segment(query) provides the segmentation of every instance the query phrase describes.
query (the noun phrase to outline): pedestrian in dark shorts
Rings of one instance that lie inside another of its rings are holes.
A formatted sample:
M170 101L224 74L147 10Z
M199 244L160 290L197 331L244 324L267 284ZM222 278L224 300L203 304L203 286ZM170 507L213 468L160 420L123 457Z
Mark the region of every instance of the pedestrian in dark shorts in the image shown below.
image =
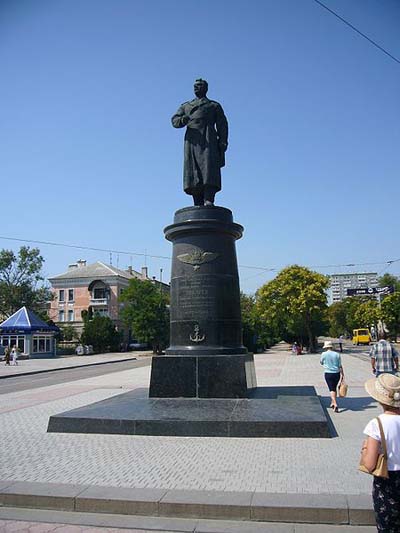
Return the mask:
M331 341L325 341L323 348L324 352L321 354L320 364L324 366L325 373L324 376L330 392L331 400L330 406L335 412L339 412L337 404L337 387L344 378L344 374L340 354L333 350L333 345Z
M378 477L374 475L372 495L376 522L378 532L385 533L400 533L400 527L400 396L400 379L388 373L383 373L376 378L372 378L365 383L365 388L369 395L380 403L384 411L379 416L385 438L387 451L387 462L389 478ZM378 458L378 454L382 454L381 443L381 435L377 419L369 421L363 432L368 437L364 440L361 451L362 463L371 473L375 468Z

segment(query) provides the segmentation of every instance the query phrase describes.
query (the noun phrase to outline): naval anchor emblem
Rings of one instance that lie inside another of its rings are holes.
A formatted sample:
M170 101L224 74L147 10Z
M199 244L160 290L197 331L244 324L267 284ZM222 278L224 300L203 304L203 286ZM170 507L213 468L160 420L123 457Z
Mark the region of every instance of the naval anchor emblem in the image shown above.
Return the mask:
M190 252L185 254L178 255L177 258L181 262L189 264L193 266L194 270L198 270L202 264L215 260L220 254L213 252L207 252L200 249L194 249Z
M194 327L194 334L191 334L190 336L190 340L193 342L198 343L203 341L204 339L205 341L205 335L204 333L200 335L200 328L198 324L197 323Z

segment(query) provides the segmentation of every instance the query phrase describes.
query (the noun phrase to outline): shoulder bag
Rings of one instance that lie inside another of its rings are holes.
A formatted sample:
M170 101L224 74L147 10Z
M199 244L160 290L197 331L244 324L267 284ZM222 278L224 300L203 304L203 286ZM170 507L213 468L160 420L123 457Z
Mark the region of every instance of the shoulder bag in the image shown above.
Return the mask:
M381 445L383 453L378 455L377 463L373 471L369 471L362 462L362 459L360 460L359 469L362 472L370 474L376 476L384 478L389 478L387 463L387 450L386 441L381 421L379 417L375 417L378 423L381 437Z

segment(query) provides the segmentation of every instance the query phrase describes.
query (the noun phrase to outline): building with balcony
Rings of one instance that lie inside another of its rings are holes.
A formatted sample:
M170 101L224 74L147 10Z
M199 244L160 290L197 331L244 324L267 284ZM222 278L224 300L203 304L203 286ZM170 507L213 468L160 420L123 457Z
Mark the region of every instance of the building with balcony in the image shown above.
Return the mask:
M369 272L367 273L358 273L336 274L330 275L330 284L328 296L329 303L333 303L341 301L347 297L347 289L374 288L378 286L378 274L374 272Z
M152 281L160 285L162 290L170 290L168 285L149 278L147 267L143 267L141 273L135 271L131 268L124 270L99 262L88 264L82 259L70 265L65 273L49 278L54 297L50 305L49 316L58 326L72 325L80 335L83 328L82 312L90 310L97 314L110 317L119 331L123 332L124 338L128 340L129 332L125 331L120 316L120 310L123 304L119 303L119 297L125 288L129 285L129 281L134 278Z

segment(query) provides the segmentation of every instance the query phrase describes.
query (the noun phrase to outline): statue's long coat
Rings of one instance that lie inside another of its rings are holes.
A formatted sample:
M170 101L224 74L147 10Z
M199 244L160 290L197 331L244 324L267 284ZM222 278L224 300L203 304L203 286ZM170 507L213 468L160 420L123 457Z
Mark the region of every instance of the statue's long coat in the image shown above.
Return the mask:
M227 144L228 136L228 124L223 109L219 103L204 97L199 99L197 98L180 106L177 112L172 118L173 127L180 128L185 126L181 119L185 116L190 117L185 136L184 149L184 191L189 194L196 194L202 191L203 185L210 185L217 190L221 190L221 175L220 168L225 165L224 151L220 149L220 143Z

